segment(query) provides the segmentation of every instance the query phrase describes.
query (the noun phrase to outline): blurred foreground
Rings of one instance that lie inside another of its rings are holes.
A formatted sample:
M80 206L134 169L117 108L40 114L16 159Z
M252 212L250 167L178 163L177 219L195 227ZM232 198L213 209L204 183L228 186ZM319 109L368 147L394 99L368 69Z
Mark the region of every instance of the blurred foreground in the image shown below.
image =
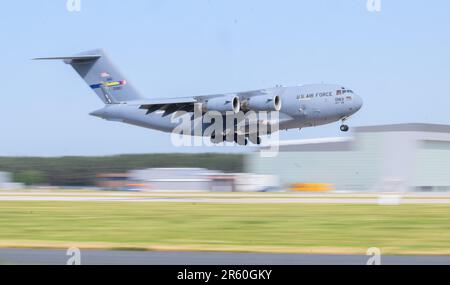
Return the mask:
M125 249L183 251L213 251L287 253L365 254L368 248L377 247L385 254L436 255L450 255L450 228L446 226L450 221L450 197L446 194L435 194L412 193L402 197L401 204L396 206L378 205L387 196L342 194L236 193L168 193L78 192L67 191L41 192L30 191L18 193L8 192L0 194L0 248L61 248L78 247L84 249Z

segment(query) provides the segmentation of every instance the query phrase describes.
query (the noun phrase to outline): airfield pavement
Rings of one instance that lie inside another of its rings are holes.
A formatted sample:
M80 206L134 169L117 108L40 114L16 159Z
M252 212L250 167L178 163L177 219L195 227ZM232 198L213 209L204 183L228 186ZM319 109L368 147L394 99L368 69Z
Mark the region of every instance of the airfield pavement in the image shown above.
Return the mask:
M56 190L50 191L0 191L0 201L72 201L95 202L151 202L155 203L162 202L166 203L170 202L191 203L258 203L294 203L317 204L384 204L450 204L450 193L422 193L418 192L402 193L300 193L283 192L263 193L242 193L185 192L122 192L100 191L73 191L69 190L61 191Z
M365 255L367 249L372 246L379 247L383 250L382 264L450 264L450 250L446 244L450 232L444 228L449 210L450 193L277 193L139 192L110 192L106 191L41 189L40 190L0 191L1 215L0 222L5 230L0 235L0 264L63 264L67 261L66 248L70 247L70 240L76 241L82 252L82 264L175 264L179 265L218 264L254 265L279 264L301 265L306 264L365 264L370 257ZM126 225L127 231L119 231ZM389 205L403 205L393 208Z
M319 254L315 255L301 254L278 254L244 253L202 252L156 252L134 251L94 250L82 250L80 253L80 259L81 265L366 265L371 256L359 255L333 255ZM0 264L7 265L65 265L70 257L65 250L21 249L0 249ZM381 256L380 265L450 265L450 256Z

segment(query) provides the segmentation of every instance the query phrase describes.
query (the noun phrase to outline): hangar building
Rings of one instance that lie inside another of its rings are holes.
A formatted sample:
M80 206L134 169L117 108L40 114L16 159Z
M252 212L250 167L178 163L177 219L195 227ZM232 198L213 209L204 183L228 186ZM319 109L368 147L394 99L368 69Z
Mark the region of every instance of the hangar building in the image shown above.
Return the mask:
M245 163L247 172L259 174L270 174L279 176L281 185L285 187L298 183L324 183L331 184L333 189L339 191L450 191L450 125L425 124L414 123L410 124L402 124L355 127L352 137L289 141L279 142L279 154L271 159L261 154L261 150L248 154Z

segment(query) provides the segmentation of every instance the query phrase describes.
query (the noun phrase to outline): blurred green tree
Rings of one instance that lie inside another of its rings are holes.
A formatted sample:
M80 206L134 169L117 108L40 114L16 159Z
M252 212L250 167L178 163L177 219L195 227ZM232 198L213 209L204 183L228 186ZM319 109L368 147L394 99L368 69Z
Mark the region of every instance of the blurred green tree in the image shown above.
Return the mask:
M221 171L238 173L244 171L243 160L245 155L241 154L195 153L197 154L174 153L162 154L141 154L95 157L0 157L0 171L4 171L14 173L16 182L31 184L47 184L53 186L90 186L95 185L97 174L102 173L119 173L126 172L130 170L150 168L172 168L195 167Z
M42 171L32 170L25 170L14 174L14 182L21 183L23 183L27 185L38 185L47 184L48 182L46 176Z

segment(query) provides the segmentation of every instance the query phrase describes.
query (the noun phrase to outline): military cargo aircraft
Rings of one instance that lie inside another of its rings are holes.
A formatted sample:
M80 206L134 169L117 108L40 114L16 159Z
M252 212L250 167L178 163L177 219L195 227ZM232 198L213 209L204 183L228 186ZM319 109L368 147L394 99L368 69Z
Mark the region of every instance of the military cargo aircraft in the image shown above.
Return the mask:
M252 117L253 121L247 122L243 125L249 126L257 124L257 128L235 128L238 120L234 120L233 129L226 125L219 133L215 131L207 134L203 132L212 124L212 120L201 121L200 125L201 133L195 132L195 122L191 126L188 135L210 136L213 143L219 143L225 141L233 141L242 145L246 145L250 142L258 145L262 142L261 136L269 134L280 130L299 129L318 126L341 121L340 131L346 132L350 129L344 122L362 108L363 99L350 89L340 85L330 84L317 84L289 87L278 86L271 88L249 91L231 93L173 98L149 98L142 96L116 68L102 49L98 49L71 56L39 58L34 60L61 60L72 66L81 77L104 103L104 107L90 114L111 121L120 122L166 132L173 132L180 123L176 118L187 115L194 122L194 113L198 110L201 117L207 117L210 112L224 116L254 112L257 116ZM276 120L259 119L259 114L273 112L277 113ZM260 131L263 124L267 132ZM243 141L237 138L244 137Z

